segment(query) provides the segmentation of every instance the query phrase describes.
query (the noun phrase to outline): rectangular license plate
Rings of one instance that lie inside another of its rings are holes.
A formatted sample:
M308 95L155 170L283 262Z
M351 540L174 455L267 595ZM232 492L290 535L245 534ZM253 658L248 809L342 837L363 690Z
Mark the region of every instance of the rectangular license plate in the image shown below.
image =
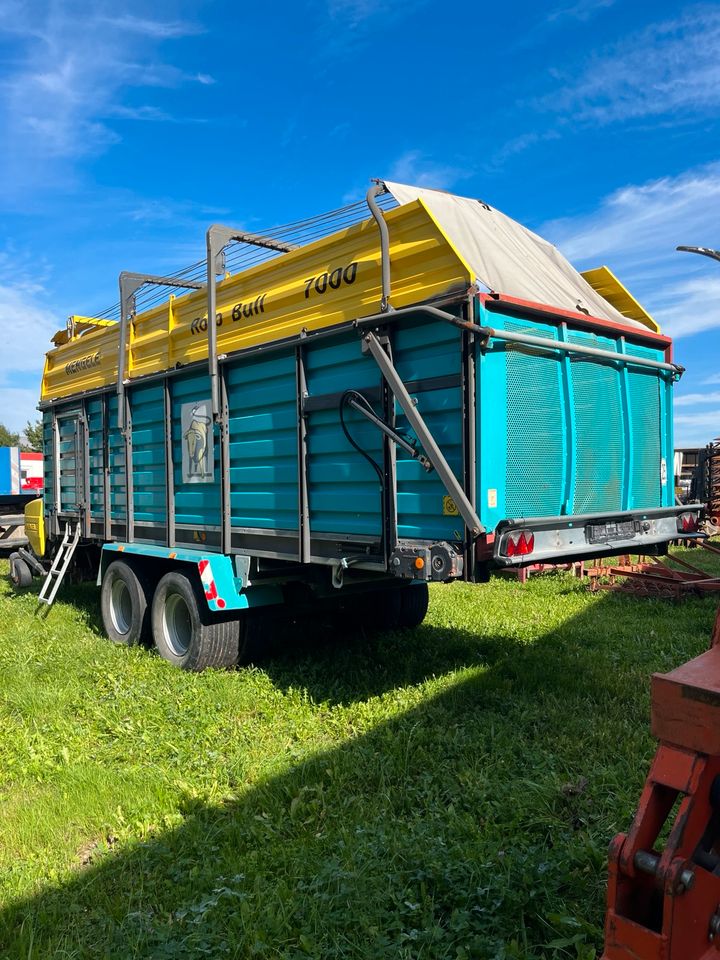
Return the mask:
M620 540L626 540L634 538L636 534L635 522L629 519L628 521L610 522L603 524L590 524L587 528L587 534L588 540L592 543L605 543Z

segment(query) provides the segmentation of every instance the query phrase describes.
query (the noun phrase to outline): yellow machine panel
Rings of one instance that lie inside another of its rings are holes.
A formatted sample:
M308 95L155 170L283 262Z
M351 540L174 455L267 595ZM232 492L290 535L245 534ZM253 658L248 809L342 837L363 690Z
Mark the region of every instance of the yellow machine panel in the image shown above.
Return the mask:
M45 550L45 526L44 521L43 498L38 498L27 504L24 511L24 523L25 533L36 556L40 558L44 556Z
M381 297L381 254L377 225L368 220L231 276L217 283L217 354L222 355L377 313ZM392 270L392 306L399 308L464 290L471 284L471 272L420 199L384 213L390 234L390 258ZM136 316L130 323L126 375L130 380L208 357L206 294L204 289L177 297ZM88 330L47 353L42 386L42 400L58 398L113 384L117 382L119 324Z
M583 278L607 301L626 317L640 322L654 332L659 333L661 328L652 317L632 295L607 266L601 267L582 272Z

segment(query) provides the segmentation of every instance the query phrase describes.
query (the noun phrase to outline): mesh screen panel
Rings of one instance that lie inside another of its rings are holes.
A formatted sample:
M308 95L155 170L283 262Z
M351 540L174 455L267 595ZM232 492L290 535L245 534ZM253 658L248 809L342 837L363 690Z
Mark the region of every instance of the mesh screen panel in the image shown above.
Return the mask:
M618 510L622 509L622 488L624 441L620 371L609 363L582 359L571 355L571 373L576 432L575 485L573 513L577 514ZM590 334L570 334L569 341L611 351L615 348L613 341Z
M561 394L560 363L555 357L538 355L537 349L528 350L518 345L507 344L505 349L507 377L507 447L506 512L508 516L529 516L558 515L561 511L563 488L563 433L564 429ZM508 330L552 337L552 333L536 327L507 321L505 325Z
M656 372L630 366L628 376L630 414L633 432L633 446L631 492L631 503L634 508L657 506L661 504L662 493L660 471L662 452L660 399L660 379ZM658 358L657 352L636 346L628 346L628 353L638 356Z

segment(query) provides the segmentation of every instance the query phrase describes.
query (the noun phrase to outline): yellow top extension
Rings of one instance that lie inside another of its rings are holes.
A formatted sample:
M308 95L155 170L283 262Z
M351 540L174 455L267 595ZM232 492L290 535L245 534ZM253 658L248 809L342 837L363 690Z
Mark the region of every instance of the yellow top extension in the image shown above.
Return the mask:
M377 225L371 219L223 279L217 285L217 354L223 355L378 313L381 296L381 259ZM470 269L421 199L385 212L390 235L390 257L392 268L392 305L397 308L467 290L472 280ZM169 300L134 317L129 325L125 370L128 381L208 357L206 290L202 289ZM119 324L78 318L68 334L56 334L56 347L47 354L42 384L42 401L61 398L117 383Z

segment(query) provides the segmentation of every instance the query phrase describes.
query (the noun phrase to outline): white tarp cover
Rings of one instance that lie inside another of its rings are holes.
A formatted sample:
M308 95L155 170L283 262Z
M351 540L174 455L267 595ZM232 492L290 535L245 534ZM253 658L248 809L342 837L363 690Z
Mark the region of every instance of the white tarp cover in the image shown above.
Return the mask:
M586 312L593 316L629 326L646 329L641 323L626 317L595 291L553 245L504 214L478 200L458 196L442 191L383 181L387 189L401 205L420 198L435 218L450 241L474 273L476 281L489 291L572 311Z

